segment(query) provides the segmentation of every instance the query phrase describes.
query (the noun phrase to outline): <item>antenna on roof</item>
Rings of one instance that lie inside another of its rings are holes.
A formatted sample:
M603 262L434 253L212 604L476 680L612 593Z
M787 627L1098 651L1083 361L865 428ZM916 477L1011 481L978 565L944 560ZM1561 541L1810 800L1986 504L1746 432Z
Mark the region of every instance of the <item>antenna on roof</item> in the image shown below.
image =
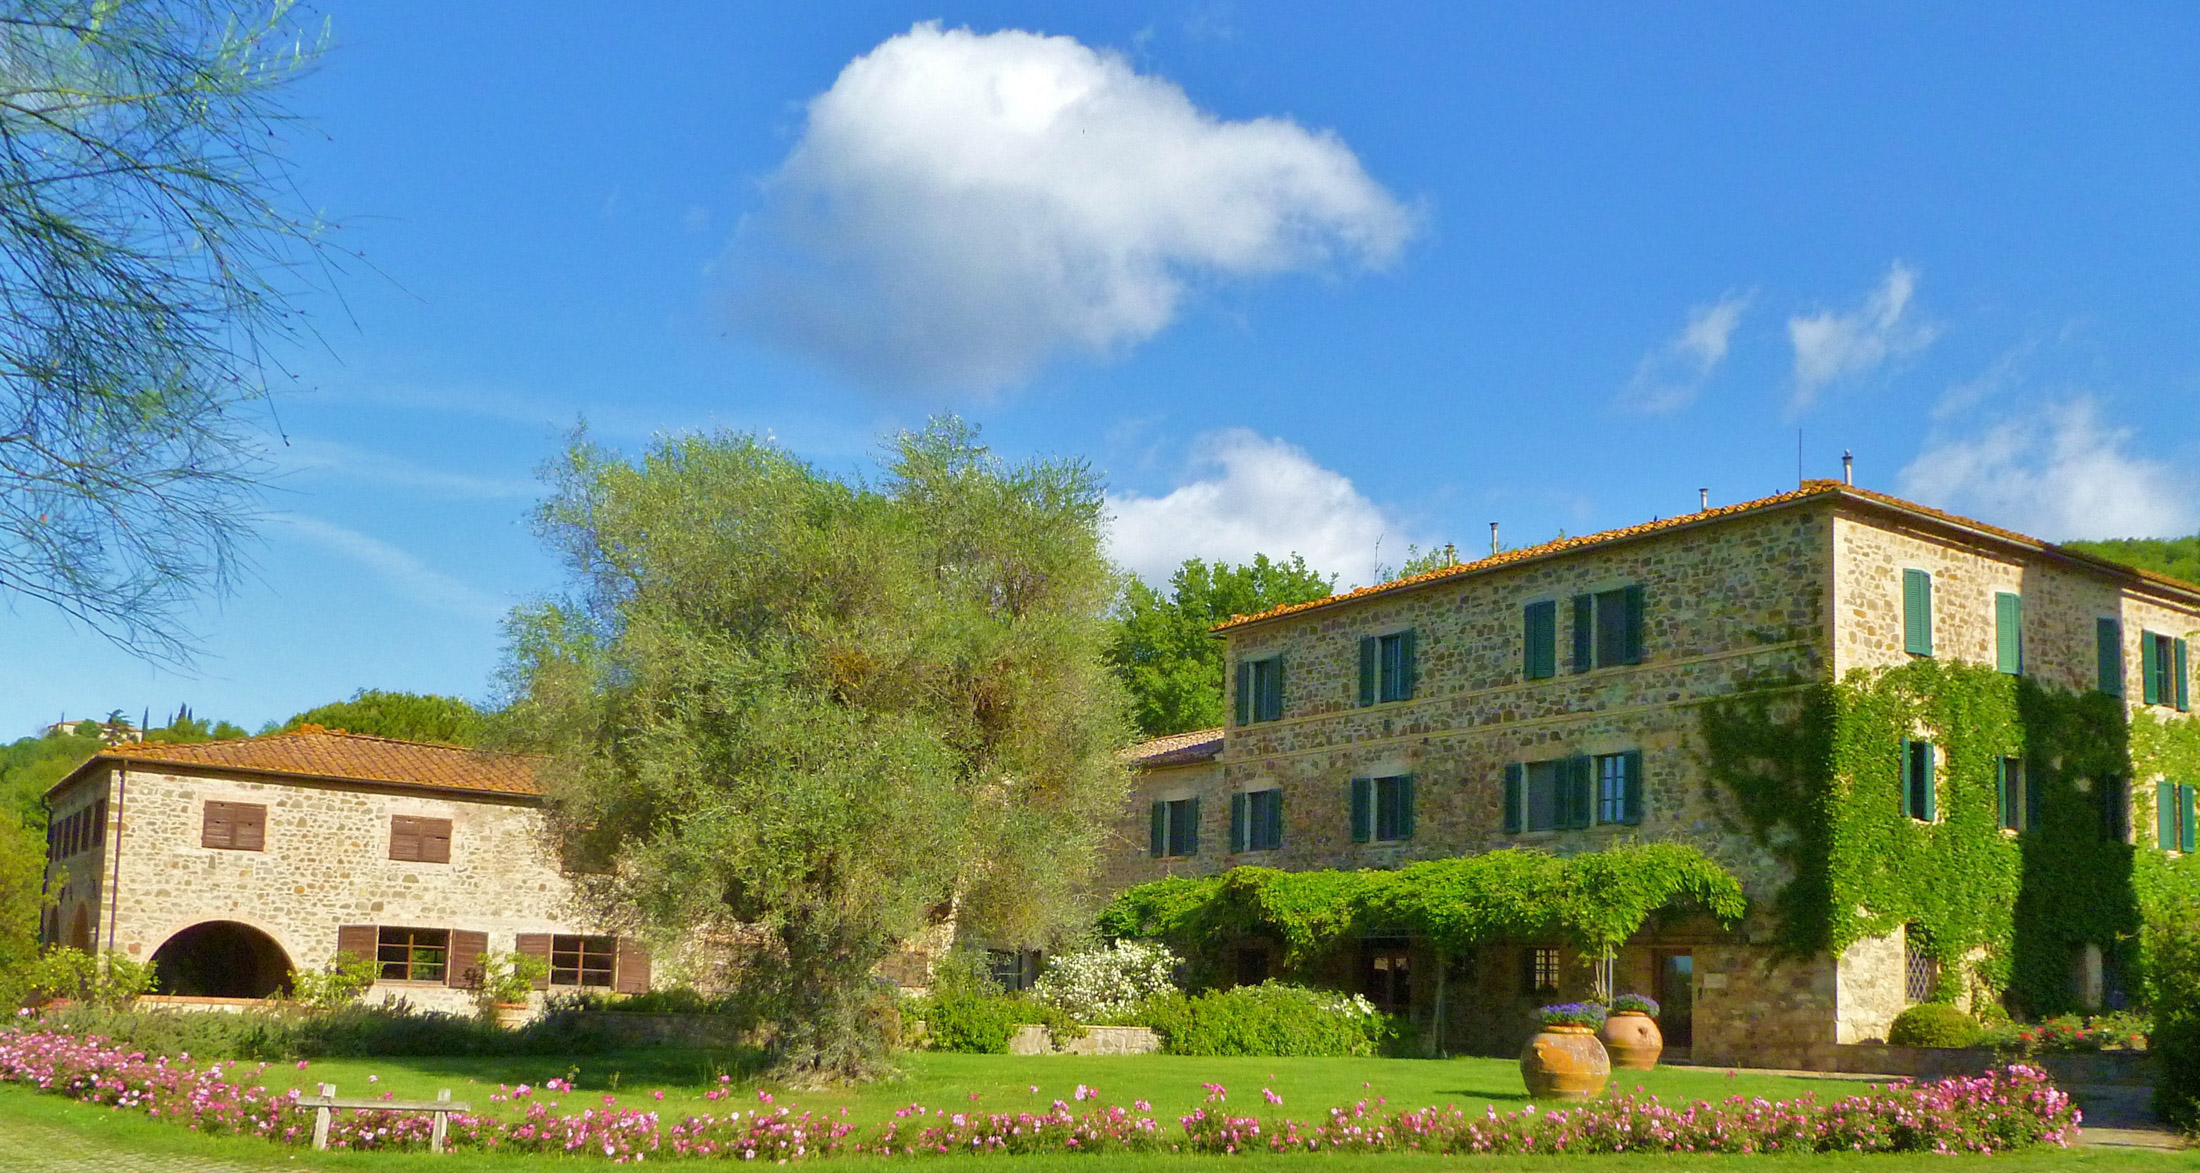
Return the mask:
M1499 537L1499 525L1498 521L1491 521L1490 526L1490 542L1491 554L1494 555L1500 552Z
M1708 511L1709 507L1708 500L1708 487L1699 488L1700 510L1704 511Z
M1849 450L1844 450L1842 461L1844 485L1853 486L1853 456Z

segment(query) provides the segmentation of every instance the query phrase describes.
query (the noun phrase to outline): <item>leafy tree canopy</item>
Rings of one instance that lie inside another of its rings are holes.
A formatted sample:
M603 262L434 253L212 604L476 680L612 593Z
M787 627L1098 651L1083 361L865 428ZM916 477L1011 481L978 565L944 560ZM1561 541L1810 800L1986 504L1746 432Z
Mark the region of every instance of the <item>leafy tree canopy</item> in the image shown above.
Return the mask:
M1120 808L1127 783L1115 753L1130 737L1121 694L1101 659L1113 576L1103 556L1101 486L1081 462L1004 463L977 443L976 431L951 418L890 441L877 486L829 477L753 434L664 438L633 463L579 439L552 472L554 494L536 515L540 536L563 556L574 587L571 599L518 610L509 622L510 731L521 744L547 751L553 815L593 897L613 916L672 938L743 940L724 973L768 1024L780 1072L800 1080L869 1077L885 1066L884 1003L874 971L891 951L952 911L964 936L1002 944L1038 944L1076 922L1105 824Z
M2200 535L2174 539L2123 539L2065 542L2063 546L2126 565L2165 574L2187 582L2200 583Z
M471 747L482 738L486 715L462 698L397 691L362 689L348 699L312 708L263 729L263 733L289 732L308 724L355 733L399 739Z
M1222 643L1209 632L1214 625L1238 614L1254 614L1276 606L1313 601L1333 594L1336 578L1312 571L1299 554L1283 562L1260 555L1244 566L1190 559L1172 575L1166 596L1133 577L1118 602L1116 630L1107 650L1108 661L1132 696L1133 718L1146 737L1217 727L1223 723L1224 671Z

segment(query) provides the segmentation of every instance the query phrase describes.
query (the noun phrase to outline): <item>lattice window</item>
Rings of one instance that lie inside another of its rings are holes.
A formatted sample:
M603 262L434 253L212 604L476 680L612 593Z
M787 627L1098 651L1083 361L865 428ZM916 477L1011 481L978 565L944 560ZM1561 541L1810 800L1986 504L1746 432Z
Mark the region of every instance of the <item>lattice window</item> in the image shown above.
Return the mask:
M1938 984L1940 975L1940 963L1927 949L1928 942L1921 939L1920 931L1913 926L1908 935L1905 951L1905 966L1906 1000L1912 1004L1930 1001Z

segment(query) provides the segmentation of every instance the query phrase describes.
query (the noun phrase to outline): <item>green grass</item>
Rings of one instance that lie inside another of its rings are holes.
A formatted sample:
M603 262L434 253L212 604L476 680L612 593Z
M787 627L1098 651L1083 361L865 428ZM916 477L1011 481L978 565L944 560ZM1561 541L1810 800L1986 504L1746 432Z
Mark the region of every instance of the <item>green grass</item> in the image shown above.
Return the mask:
M830 1162L819 1168L950 1173L1013 1170L1017 1173L1173 1173L1180 1170L1220 1173L1233 1168L1286 1166L1309 1173L1458 1170L1559 1173L1588 1168L1600 1173L1776 1173L1787 1169L1802 1173L2040 1173L2069 1170L2081 1173L2164 1173L2195 1168L2192 1153L2078 1148L1973 1157L1940 1157L1927 1154L1723 1157L1617 1156L1586 1158L1450 1158L1422 1155L1354 1155L1211 1157L1162 1155L1095 1158L1064 1155L1012 1159L965 1157ZM391 1173L571 1173L612 1166L586 1158L406 1153L315 1153L249 1138L205 1136L129 1113L65 1100L15 1085L0 1085L0 1168L36 1172L42 1153L54 1153L57 1167L82 1168L89 1161L111 1156L119 1168L142 1168L158 1173L167 1161L220 1161L242 1169L275 1168Z
M1164 1121L1181 1116L1205 1098L1204 1083L1226 1086L1232 1108L1268 1115L1260 1090L1270 1088L1285 1100L1280 1112L1305 1120L1321 1118L1329 1108L1380 1097L1393 1109L1455 1104L1477 1114L1488 1104L1506 1112L1527 1102L1516 1061L1460 1057L1452 1060L1216 1058L1160 1055L1116 1056L999 1056L910 1052L899 1058L904 1076L855 1089L797 1092L765 1084L777 1103L875 1121L908 1104L998 1111L1045 1110L1056 1098L1072 1102L1079 1083L1098 1090L1102 1102L1126 1105L1145 1098ZM729 1101L707 1102L702 1094L737 1064L705 1052L666 1049L574 1057L317 1060L301 1071L293 1064L274 1064L254 1080L275 1090L331 1083L345 1096L390 1093L401 1099L432 1099L440 1088L482 1110L495 1110L488 1097L502 1086L540 1085L546 1079L571 1075L577 1091L537 1095L570 1110L604 1105L607 1094L621 1107L650 1107L673 1113L723 1111ZM1807 1078L1753 1075L1730 1078L1721 1070L1675 1067L1615 1076L1615 1092L1640 1087L1669 1101L1744 1095L1786 1100L1812 1093L1825 1100L1862 1090L1863 1081L1841 1077ZM733 1077L733 1107L756 1107L755 1086Z

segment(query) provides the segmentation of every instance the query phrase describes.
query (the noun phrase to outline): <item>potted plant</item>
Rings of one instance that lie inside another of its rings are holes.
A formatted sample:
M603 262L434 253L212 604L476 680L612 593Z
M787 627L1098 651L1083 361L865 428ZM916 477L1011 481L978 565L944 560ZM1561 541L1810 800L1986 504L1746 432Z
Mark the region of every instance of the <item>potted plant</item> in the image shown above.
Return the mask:
M533 1014L529 999L537 983L548 976L548 962L543 957L514 953L483 953L480 962L480 981L476 995L486 1017L491 1018L499 1027L514 1029L526 1024Z
M1586 1100L1600 1095L1610 1077L1611 1061L1596 1033L1608 1018L1602 1006L1595 1003L1564 1003L1541 1007L1537 1013L1541 1030L1529 1040L1519 1063L1530 1096L1537 1099Z
M1612 998L1609 1015L1598 1033L1615 1068L1643 1070L1654 1069L1662 1052L1663 1038L1655 1019L1660 1009L1657 1001L1645 995L1629 993Z

